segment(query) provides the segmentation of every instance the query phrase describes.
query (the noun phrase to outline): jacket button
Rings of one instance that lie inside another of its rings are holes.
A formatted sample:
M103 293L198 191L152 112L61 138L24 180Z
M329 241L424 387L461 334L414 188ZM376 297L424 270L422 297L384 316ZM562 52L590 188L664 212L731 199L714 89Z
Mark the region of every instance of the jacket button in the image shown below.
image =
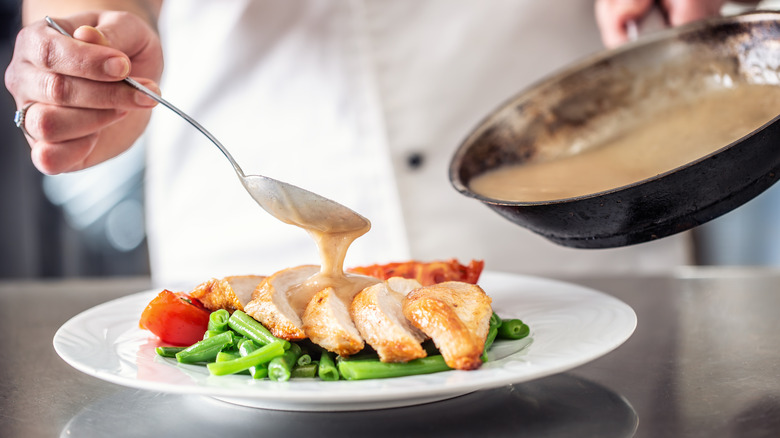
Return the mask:
M424 154L417 152L412 152L407 155L406 159L408 168L412 170L416 170L422 167L424 163L425 159Z

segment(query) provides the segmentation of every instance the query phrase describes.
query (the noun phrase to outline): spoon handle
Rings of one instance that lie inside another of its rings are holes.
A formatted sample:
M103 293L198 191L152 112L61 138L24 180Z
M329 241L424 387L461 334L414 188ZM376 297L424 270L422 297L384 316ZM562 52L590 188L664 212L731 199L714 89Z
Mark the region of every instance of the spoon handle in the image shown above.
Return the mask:
M236 172L242 177L246 176L243 171L226 148L206 129L191 117L163 98L151 90L130 77L125 77L124 82L142 92L157 102L163 105L184 119L209 139L225 156L230 161ZM73 36L66 31L50 17L46 15L45 20L49 26L53 28L63 35L73 38Z

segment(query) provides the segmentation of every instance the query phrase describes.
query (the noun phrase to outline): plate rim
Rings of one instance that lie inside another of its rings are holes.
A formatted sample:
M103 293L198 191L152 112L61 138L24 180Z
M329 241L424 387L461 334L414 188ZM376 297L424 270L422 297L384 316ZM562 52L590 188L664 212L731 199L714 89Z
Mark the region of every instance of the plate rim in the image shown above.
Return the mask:
M417 404L429 399L455 397L479 390L529 381L570 370L608 354L629 339L636 329L637 317L633 309L618 298L592 288L560 280L528 275L489 271L485 271L478 284L522 284L546 287L610 304L612 309L626 319L621 333L612 335L612 339L587 354L580 354L577 358L527 374L517 373L506 369L506 365L497 368L488 366L472 371L455 370L421 376L359 381L317 382L317 386L332 385L336 390L323 397L320 390L287 389L299 382L252 382L244 386L185 385L126 377L73 356L63 340L84 322L109 310L124 306L145 304L162 289L148 289L110 300L87 309L67 320L56 332L52 340L55 351L68 364L79 371L102 380L127 387L169 393L202 395L229 400L234 403L265 408L279 408L287 410L318 410L324 402L334 410L358 410ZM385 382L403 382L409 379L426 380L442 380L441 384L429 384L413 386L395 385ZM122 333L147 333L147 339L154 336L137 327L126 327ZM498 292L494 297L488 285L485 289L489 296L508 301L507 292ZM518 354L531 354L534 344L504 359L513 359ZM194 365L185 366L165 361L162 365L168 367L202 367ZM240 379L246 376L221 376L212 379ZM537 329L530 323L532 330L532 344L536 341ZM446 375L457 383L448 385ZM140 314L128 320L136 322ZM522 315L508 315L523 319ZM117 323L126 326L128 321ZM367 391L372 388L381 391Z

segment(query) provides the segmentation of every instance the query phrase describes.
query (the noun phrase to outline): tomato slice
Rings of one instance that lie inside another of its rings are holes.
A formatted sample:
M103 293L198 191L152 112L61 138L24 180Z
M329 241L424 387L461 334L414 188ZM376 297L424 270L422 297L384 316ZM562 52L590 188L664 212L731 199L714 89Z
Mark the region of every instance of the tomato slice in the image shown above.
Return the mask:
M164 343L180 346L190 345L202 339L208 326L210 311L204 308L197 299L192 298L186 293L175 293L169 290L163 290L149 303L142 313L139 323L140 328L149 330L160 338Z
M390 263L351 268L349 272L370 276L384 280L394 277L414 278L424 286L440 283L446 281L459 281L476 284L484 267L484 261L478 260L473 260L467 265L462 265L456 258L445 261L423 262L414 261Z

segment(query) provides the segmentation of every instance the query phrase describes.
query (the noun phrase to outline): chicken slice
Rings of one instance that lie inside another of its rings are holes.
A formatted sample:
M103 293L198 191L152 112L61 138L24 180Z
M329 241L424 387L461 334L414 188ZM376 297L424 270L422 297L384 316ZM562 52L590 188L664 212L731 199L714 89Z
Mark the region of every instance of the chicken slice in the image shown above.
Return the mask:
M228 310L231 313L236 310L243 310L245 305L250 301L254 289L267 277L255 275L242 275L240 276L230 276L219 279L213 278L197 286L190 294L193 298L197 298L206 308L212 311L220 309Z
M288 340L298 340L306 338L301 317L307 305L316 291L294 287L302 284L308 279L319 272L319 267L314 265L305 265L297 267L286 269L273 274L257 286L252 295L251 301L245 305L244 311L265 326L277 337Z
M431 337L450 368L465 370L477 369L481 364L480 356L482 353L489 326L489 320L492 314L491 300L479 286L462 282L450 281L413 290L405 298L403 304L403 313L415 326Z
M372 277L356 275L349 275L336 287L327 287L317 292L306 308L302 318L304 331L311 341L330 351L342 356L351 356L364 348L365 343L350 315L349 307L355 296L365 288L380 281Z
M393 291L405 296L410 292L415 289L422 287L422 284L418 280L401 277L392 277L386 280L388 287Z
M412 325L403 314L402 305L403 300L407 293L422 286L417 280L394 277L384 282L367 287L356 295L350 306L350 314L361 335L369 345L376 350L382 362L407 362L414 359L425 357L426 353L421 344L425 337L423 333Z

